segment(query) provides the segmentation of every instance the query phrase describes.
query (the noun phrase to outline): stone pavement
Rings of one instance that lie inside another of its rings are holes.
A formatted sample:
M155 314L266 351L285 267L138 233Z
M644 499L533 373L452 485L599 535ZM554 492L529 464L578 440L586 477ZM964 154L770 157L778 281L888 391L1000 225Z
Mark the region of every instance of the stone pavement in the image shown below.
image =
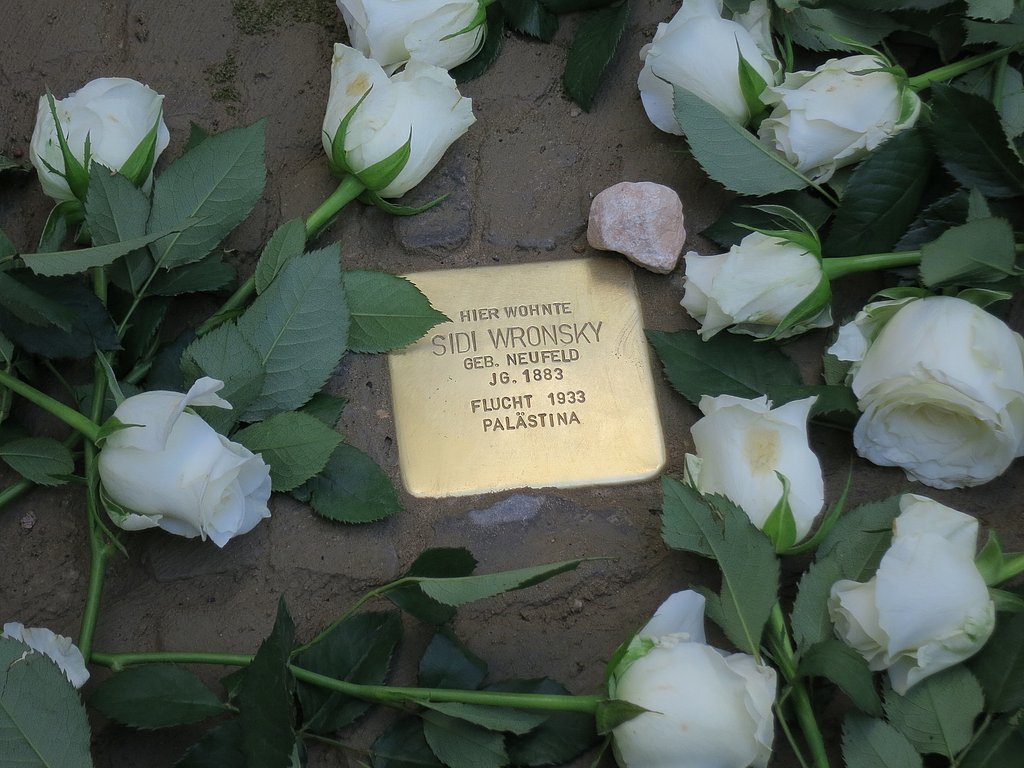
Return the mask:
M464 608L454 628L491 667L493 677L551 675L579 694L598 690L608 656L670 592L695 584L714 584L714 567L669 550L659 541L660 486L652 483L571 490L524 490L469 498L430 500L402 495L405 511L382 523L359 527L331 524L285 496L273 497L271 519L224 549L149 531L127 536L129 559L117 558L107 582L96 646L103 650L194 649L252 652L271 626L278 596L285 594L302 638L308 638L366 589L395 577L427 546L466 546L474 552L482 572L585 556L603 558L537 587ZM477 122L411 197L415 203L449 191L447 201L419 217L396 219L353 203L320 238L341 241L344 266L402 272L595 255L584 235L590 199L619 181L654 181L674 188L683 200L689 249L713 250L697 233L712 221L729 195L703 177L678 138L658 132L645 118L635 86L641 46L676 7L666 0L636 2L622 46L591 112L583 112L563 95L559 76L575 24L570 17L552 45L509 36L494 69L462 88L473 100ZM261 245L279 222L308 213L334 188L319 141L332 44L343 33L332 3L298 3L299 20L275 3L260 17L247 2L84 0L71 8L60 0L9 0L6 25L19 33L1 49L0 151L26 160L38 95L47 87L61 96L96 76L131 76L166 94L165 115L173 137L168 158L181 151L191 120L208 129L223 129L267 117L269 179L262 201L229 241L241 272L250 270ZM0 513L0 617L76 635L88 569L82 496L75 488L38 490ZM338 428L352 444L371 454L399 483L386 361L382 356L350 355L330 381L330 390L350 400ZM197 733L133 733L98 722L97 765L151 768L169 765ZM1021 474L1018 468L981 490L931 494L1000 528L1009 549L1024 549L1017 512L1007 501L1019 497ZM20 246L31 246L49 207L31 178L5 179L0 186L0 225ZM646 327L665 331L694 326L678 305L683 283L681 267L667 277L637 270ZM668 449L668 472L680 475L695 412L657 376L658 392ZM852 459L848 437L817 428L811 438L823 461L830 501L840 494ZM851 505L909 489L900 472L873 468L855 458ZM819 332L790 346L808 377L816 376L825 335ZM838 318L856 309L873 288L869 281L850 280L837 291ZM407 676L428 635L410 622L397 675ZM311 766L346 765L344 756L317 752ZM382 725L373 719L364 727L371 734ZM785 754L774 764L790 768Z

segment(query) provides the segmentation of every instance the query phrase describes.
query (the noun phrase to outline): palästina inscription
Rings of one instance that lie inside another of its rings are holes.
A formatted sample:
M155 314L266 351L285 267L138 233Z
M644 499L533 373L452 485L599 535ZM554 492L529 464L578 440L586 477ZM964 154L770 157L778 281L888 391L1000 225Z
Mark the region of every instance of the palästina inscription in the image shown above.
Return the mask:
M401 468L407 489L418 496L450 496L514 488L627 482L652 477L664 465L664 447L647 350L640 321L640 308L629 265L613 259L602 258L421 273L408 276L452 322L439 326L424 339L391 356L392 383Z

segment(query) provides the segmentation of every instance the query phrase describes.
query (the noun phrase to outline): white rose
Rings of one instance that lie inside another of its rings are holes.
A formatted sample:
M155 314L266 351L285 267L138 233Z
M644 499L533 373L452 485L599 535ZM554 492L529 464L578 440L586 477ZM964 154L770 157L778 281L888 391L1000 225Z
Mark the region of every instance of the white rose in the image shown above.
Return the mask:
M1015 457L1024 454L1024 340L997 318L973 304L959 298L934 296L916 300L872 303L863 310L829 351L841 359L855 361L848 378L862 413L854 432L854 445L861 456L879 465L901 467L910 478L940 489L970 486L986 483L1003 473Z
M767 15L757 10L766 4L763 0L755 0L748 15L734 20L722 19L722 0L684 0L680 10L668 23L659 24L652 42L641 48L640 57L644 64L638 79L642 102L651 122L661 130L678 135L682 133L673 114L673 87L677 86L693 93L739 123L744 124L750 119L750 112L742 92L739 79L739 59L740 55L769 84L774 82L773 64L777 63L766 34L761 29L767 22Z
M834 583L827 607L837 635L866 658L872 670L887 670L894 690L901 695L920 680L969 658L983 646L994 629L995 609L984 580L974 562L978 525L976 519L924 497L908 494L900 499L901 514L895 520L892 544L881 560L875 576L866 583L844 580Z
M625 768L765 768L772 752L774 718L772 708L776 691L776 674L771 668L757 664L753 657L742 653L727 654L706 644L703 626L704 597L690 590L673 594L632 641L626 654L609 678L610 696L650 710L614 728L613 749L618 763Z
M355 108L344 137L344 163L357 177L368 168L392 155L411 139L410 155L407 163L394 180L375 192L385 198L399 197L421 181L437 163L450 145L474 123L471 100L461 96L453 79L441 68L412 61L399 73L389 78L378 63L349 46L335 44L330 95L323 126L323 143L328 156L332 157L332 144L344 118Z
M88 83L62 100L55 100L56 112L71 154L84 165L86 138L90 145L91 159L114 171L118 171L152 130L157 127L155 149L143 187L147 192L152 182L152 166L169 143L169 133L162 117L162 96L143 84L127 78L99 78ZM64 161L48 99L45 95L40 97L36 122L30 146L30 159L36 170L44 193L57 200L74 200L75 196L64 176Z
M774 109L759 127L758 138L780 151L801 172L820 182L828 180L837 168L859 161L893 135L914 125L920 112L921 101L913 91L889 72L879 70L886 64L871 55L859 55L840 59L831 59L812 72L804 71L789 73L781 85L767 88L761 99Z
M788 501L793 513L798 541L805 537L824 504L824 484L819 460L808 445L807 418L816 397L793 401L773 409L767 398L745 399L729 395L714 397L704 395L698 405L705 415L692 426L691 433L697 455L686 454L687 479L701 494L724 494L745 512L756 527L761 529L774 508L782 499L784 489L778 474L785 476L790 484Z
M158 526L171 533L187 537L202 536L222 547L234 536L246 533L270 514L267 505L271 490L269 469L260 456L218 434L206 421L185 409L189 404L230 408L230 404L215 394L224 384L206 376L196 381L187 394L164 391L145 392L126 399L112 414L122 423L133 426L117 431L106 440L99 456L99 474L107 496L128 513L114 517L114 523L129 531Z
M825 306L808 308L807 316L779 334L777 338L792 336L813 328L831 326L830 291L818 257L805 249L781 238L753 232L731 247L727 253L703 256L692 251L684 255L686 278L685 290L681 305L701 324L700 335L706 341L724 328L762 338L774 335L775 328L802 302L817 290L824 288L822 298Z
M336 0L345 21L352 46L376 61L389 73L411 59L446 69L450 69L470 59L483 43L487 27L483 23L483 7L478 0Z
M3 625L3 631L0 636L22 642L33 650L43 654L53 660L75 688L80 688L86 683L90 676L81 652L68 637L56 634L48 628L28 628L17 622L8 622Z

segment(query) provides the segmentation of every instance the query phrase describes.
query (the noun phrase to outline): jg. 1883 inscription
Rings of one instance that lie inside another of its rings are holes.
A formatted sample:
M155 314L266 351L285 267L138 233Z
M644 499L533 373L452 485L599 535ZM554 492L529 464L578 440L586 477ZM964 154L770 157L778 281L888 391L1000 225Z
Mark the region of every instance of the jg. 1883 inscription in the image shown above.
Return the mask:
M436 327L423 339L389 357L401 471L407 489L415 496L453 496L523 487L567 487L635 481L654 476L664 465L665 451L638 301L630 267L619 259L595 258L521 265L485 267L419 273L406 276L452 321Z

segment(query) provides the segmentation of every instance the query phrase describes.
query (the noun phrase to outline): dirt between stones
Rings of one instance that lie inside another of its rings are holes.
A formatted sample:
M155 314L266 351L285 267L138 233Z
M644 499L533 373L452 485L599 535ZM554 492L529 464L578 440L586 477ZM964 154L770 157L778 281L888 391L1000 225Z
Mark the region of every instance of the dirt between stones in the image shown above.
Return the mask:
M609 654L674 590L716 581L713 566L665 548L659 537L660 486L653 482L620 487L522 491L456 499L403 499L405 511L382 523L357 528L331 524L286 497L273 498L271 519L221 551L211 544L148 531L125 537L130 557L115 559L106 583L96 647L105 650L202 649L252 653L271 626L278 597L285 594L302 638L308 638L367 588L395 577L429 546L465 546L474 552L482 572L585 556L606 556L546 584L462 609L454 628L490 666L492 678L554 676L576 693L597 692ZM568 18L552 45L510 35L494 69L462 88L473 100L477 122L411 197L418 201L451 191L445 203L421 216L400 220L354 203L321 238L341 240L344 266L395 272L565 258L588 254L584 225L592 196L619 181L653 181L671 186L683 199L690 249L713 253L714 247L696 234L714 219L729 195L704 177L677 139L657 131L644 116L636 88L640 47L677 6L667 0L636 2L622 47L590 113L584 113L564 96L559 79L575 22ZM60 97L98 76L132 76L166 95L165 114L173 139L167 158L180 152L192 122L216 131L266 118L269 177L264 197L228 242L241 274L251 270L262 243L277 224L310 211L334 188L319 141L333 43L344 35L340 19L328 0L295 4L190 0L168 3L151 0L8 0L0 57L0 152L25 162L39 95L47 88ZM88 570L83 498L76 487L38 490L0 511L0 618L77 635ZM350 400L338 429L399 480L385 357L350 355L330 381L330 390ZM197 736L196 728L140 734L94 718L96 764L121 768L169 766ZM875 468L852 455L848 436L815 428L811 439L823 462L829 499L837 498L853 461L852 505L913 489L899 471ZM935 499L972 513L1001 532L1009 550L1024 549L1018 509L1023 475L1018 464L1001 479L969 492L929 492ZM31 249L50 209L32 176L4 175L0 185L0 226L19 246ZM665 331L694 326L680 307L682 267L666 277L636 270L646 327ZM695 412L658 377L658 394L668 447L668 472L680 475ZM868 280L846 280L836 290L837 318L853 312L876 286ZM808 378L818 375L825 334L817 332L790 346ZM410 682L426 633L410 623L395 679ZM348 765L345 753L314 749L310 766ZM354 739L365 746L383 727L382 719L370 718ZM774 766L795 766L779 734ZM836 719L825 723L837 743ZM59 427L30 413L57 434ZM1019 306L1010 321L1020 328ZM589 767L592 754L574 764Z

